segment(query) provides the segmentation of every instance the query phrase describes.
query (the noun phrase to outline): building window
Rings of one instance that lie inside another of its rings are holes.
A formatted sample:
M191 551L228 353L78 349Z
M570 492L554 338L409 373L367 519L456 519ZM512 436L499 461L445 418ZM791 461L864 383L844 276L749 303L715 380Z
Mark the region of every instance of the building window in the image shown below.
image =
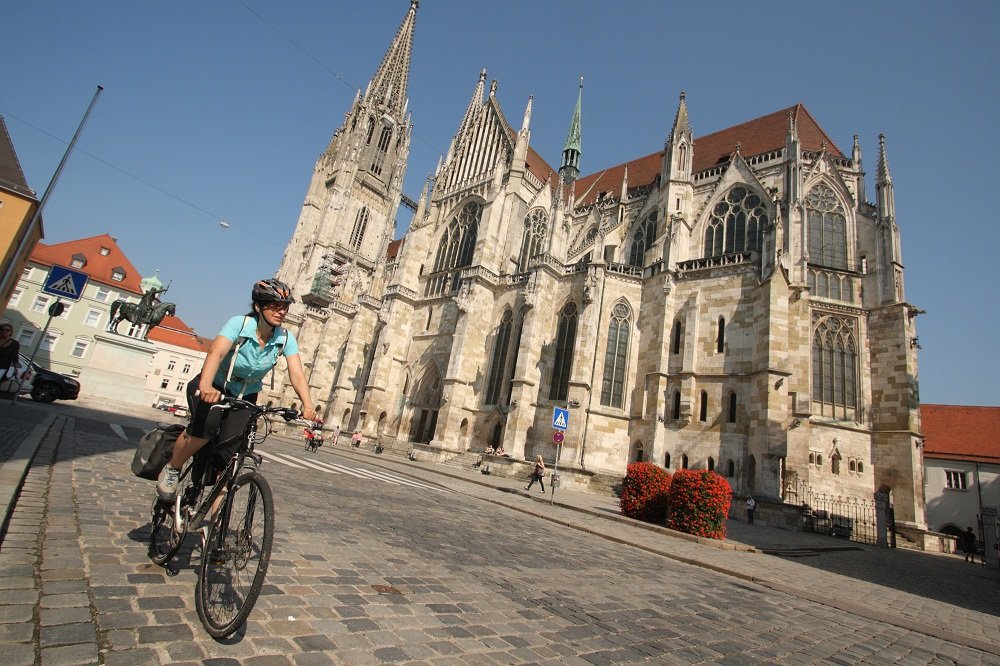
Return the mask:
M111 275L111 279L114 281L119 282L123 281L126 275L125 271L122 267L117 267L112 270Z
M713 457L709 457L708 460L707 465L708 471L714 471L715 469L715 462Z
M673 395L672 408L672 419L677 420L680 418L681 396L679 391L675 391Z
M72 256L71 263L72 268L80 269L84 268L87 262L86 258L82 253L77 253Z
M473 201L466 204L460 213L453 218L441 239L435 261L434 270L436 272L467 266L471 264L478 235L478 224L480 220L483 207L481 203Z
M544 246L547 233L548 214L544 209L536 208L529 212L524 221L524 230L518 264L518 272L527 272L530 259L544 252Z
M681 349L682 331L682 326L679 318L674 324L672 333L671 352L673 354L679 354Z
M717 329L716 349L717 353L721 353L724 351L725 337L725 319L721 315L718 320Z
M170 359L168 362L166 369L168 371L172 371L175 369L176 363L176 359Z
M614 306L609 325L602 386L601 405L622 409L624 401L624 384L628 355L629 340L631 323L631 311L627 304L620 302Z
M103 286L99 286L94 297L96 301L101 302L107 302L109 298L110 294L110 288Z
M509 345L512 323L512 314L510 310L506 309L496 330L492 357L487 384L485 405L496 405L500 395L501 384L504 376L504 372Z
M100 247L99 252L101 256L108 256L110 253L110 249L106 247Z
M30 348L34 343L35 337L38 331L30 325L26 324L18 331L17 340L21 348Z
M822 415L843 419L850 419L854 417L857 406L857 345L854 332L855 321L833 316L828 316L821 319L814 332L812 352L813 356L812 389L814 402L819 404L819 411Z
M847 254L846 221L843 208L833 190L825 184L821 183L812 189L805 199L807 219L809 263L840 269L847 270Z
M185 382L183 381L178 381L176 385L175 390L179 392L183 390L185 386Z
M27 280L30 279L31 274L33 269L29 266L27 266L23 269L21 279Z
M735 475L735 465L734 460L730 459L727 465L727 472L726 476L732 479Z
M577 320L577 305L573 302L568 302L560 312L557 332L555 362L550 385L549 400L565 401L568 394L568 386L574 351Z
M669 453L665 453L664 456L664 465L665 469L670 469L671 457Z
M737 413L737 397L735 391L729 393L729 404L728 423L736 423Z
M655 239L657 230L657 214L653 211L637 228L633 236L631 244L628 263L634 267L643 268L645 260L645 254Z
M63 309L62 313L56 318L64 320L68 320L71 309L73 304L62 300Z
M702 422L707 422L708 400L707 391L701 391L700 398L700 411L699 420Z
M161 382L160 388L163 389L167 389L169 384L169 380L168 378L164 378Z
M190 371L192 367L190 363L185 363L182 369L182 374L188 375Z
M83 358L89 348L90 342L89 340L79 338L75 340L74 346L70 353L74 358Z
M43 351L51 353L54 352L61 333L55 332L51 331L46 332L39 346L39 351Z
M22 289L18 287L14 289L8 304L8 308L13 308L17 306L23 293Z
M89 308L83 322L85 326L92 327L98 327L101 319L102 311L95 308Z
M830 461L831 463L831 470L832 474L836 475L840 475L840 465L841 457L838 453L834 453L831 457Z
M356 250L360 248L365 235L370 214L367 206L362 206L362 208L358 211L350 239L350 245Z
M687 454L683 454L682 456L681 463L681 468L684 469L688 469L688 465L689 463Z
M765 206L760 197L744 186L737 186L732 188L720 202L715 205L705 235L705 257L712 257L737 252L760 249L763 230L768 224L768 218Z
M946 488L956 490L968 490L967 479L967 472L963 471L947 470L945 471L946 479Z
M32 312L41 313L45 312L50 302L50 297L42 294L37 294L33 303L30 309Z
M857 472L860 474L864 472L864 467L863 462L859 460L857 463Z

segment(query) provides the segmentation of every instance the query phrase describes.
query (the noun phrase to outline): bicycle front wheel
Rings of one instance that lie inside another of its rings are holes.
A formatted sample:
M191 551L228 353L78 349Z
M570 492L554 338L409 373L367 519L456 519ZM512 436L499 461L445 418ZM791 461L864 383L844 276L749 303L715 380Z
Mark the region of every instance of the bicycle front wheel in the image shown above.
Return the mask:
M226 502L230 508L221 507L211 524L204 548L195 592L198 615L209 634L216 638L224 638L235 632L245 623L260 593L268 567L273 541L274 519L273 497L269 484L259 473L254 472L238 477Z

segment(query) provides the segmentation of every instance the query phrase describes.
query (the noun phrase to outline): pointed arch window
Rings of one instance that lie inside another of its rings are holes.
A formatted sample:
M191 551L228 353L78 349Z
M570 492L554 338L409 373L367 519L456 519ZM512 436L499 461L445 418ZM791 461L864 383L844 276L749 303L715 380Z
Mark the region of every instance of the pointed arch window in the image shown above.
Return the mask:
M380 134L379 139L373 154L370 170L375 176L381 176L388 148L391 141L393 130L392 126L388 125L383 125Z
M726 323L724 317L720 316L718 319L717 330L716 351L721 354L724 350L725 340L725 329Z
M847 253L846 220L844 209L833 189L823 182L811 189L805 200L807 223L809 263L843 270L847 269Z
M678 318L674 323L672 334L671 349L671 354L679 354L681 350L682 332L682 324Z
M483 205L475 201L469 201L451 221L441 239L435 262L434 271L438 272L471 265L478 233L478 226L482 213Z
M577 322L577 305L571 301L566 304L560 313L557 332L555 362L551 379L549 395L549 400L562 401L567 400L569 379L574 351Z
M356 250L360 249L365 235L370 214L367 206L362 206L362 208L358 211L350 239L350 246Z
M737 409L737 399L736 392L732 391L729 395L729 406L728 423L736 423Z
M601 404L619 409L623 408L625 375L628 357L628 353L631 324L631 310L625 302L619 302L614 307L609 325L602 386Z
M673 395L671 417L673 419L677 421L680 417L681 399L681 395L679 391L675 391Z
M505 365L508 352L512 323L512 314L510 310L506 309L497 328L495 337L491 364L488 377L485 405L496 405L501 392L501 385L504 375Z
M769 220L765 204L759 196L745 186L734 186L713 209L705 236L704 254L706 258L732 253L760 249L763 231Z
M527 271L530 259L544 251L548 227L548 214L544 209L536 208L530 211L524 220L524 229L521 249L518 264L518 272Z
M679 172L683 172L685 169L687 153L687 143L681 143L678 147L678 157L676 167Z
M708 471L714 471L715 469L715 462L713 457L709 457L707 463L707 467Z
M682 456L681 463L681 468L684 469L688 469L689 461L687 454L683 454Z
M629 265L639 268L643 268L645 261L645 254L655 240L657 231L657 213L653 212L639 225L634 234L632 239L629 256Z
M842 419L855 419L858 400L858 359L855 320L833 316L826 316L820 320L813 333L812 360L812 395L817 411L824 416Z
M700 394L700 408L699 419L702 423L707 421L708 402L708 397L707 392L703 390Z

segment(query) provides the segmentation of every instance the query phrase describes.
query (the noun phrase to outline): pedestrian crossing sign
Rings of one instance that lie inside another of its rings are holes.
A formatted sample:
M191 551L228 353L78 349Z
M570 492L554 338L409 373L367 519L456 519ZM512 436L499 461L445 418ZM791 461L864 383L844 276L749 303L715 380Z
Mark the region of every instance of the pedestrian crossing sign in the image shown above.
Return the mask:
M553 420L553 429L564 431L568 429L569 413L568 409L556 407L554 407Z
M43 292L65 299L75 301L80 300L89 277L86 273L79 272L63 266L53 265L42 289Z

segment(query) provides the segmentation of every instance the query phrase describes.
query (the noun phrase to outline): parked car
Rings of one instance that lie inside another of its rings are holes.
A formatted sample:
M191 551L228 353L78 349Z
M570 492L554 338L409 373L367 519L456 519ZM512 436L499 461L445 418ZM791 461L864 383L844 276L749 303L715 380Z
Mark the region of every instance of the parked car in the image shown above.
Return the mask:
M80 390L80 383L72 377L43 368L36 363L32 363L33 377L33 383L29 391L33 400L44 403L50 403L56 400L76 400ZM22 391L24 390L22 378Z
M190 415L188 408L181 406L177 406L171 412L176 416L182 418L188 418Z

